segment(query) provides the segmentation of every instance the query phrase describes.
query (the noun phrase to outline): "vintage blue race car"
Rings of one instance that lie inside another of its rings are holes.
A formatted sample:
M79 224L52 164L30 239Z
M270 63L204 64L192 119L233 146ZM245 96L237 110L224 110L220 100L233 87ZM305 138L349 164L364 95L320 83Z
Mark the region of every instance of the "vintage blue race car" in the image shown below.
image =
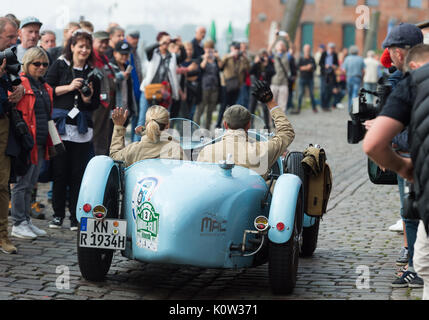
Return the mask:
M191 121L178 119L171 122L171 127L179 129L182 147L188 152L189 161L154 159L141 161L127 168L105 156L98 156L92 159L86 169L81 186L76 215L80 224L78 235L78 261L83 278L92 281L102 281L110 269L114 250L121 250L123 256L143 262L188 265L210 268L240 268L257 266L268 262L270 286L275 294L290 294L295 287L299 256L311 256L316 248L320 218L309 217L304 212L305 174L301 162L304 155L300 152L292 152L284 159L280 158L272 168L269 183L249 169L228 163L200 163L195 160L202 147L218 140L200 136L198 126ZM260 133L255 130L249 130L249 137L259 141L269 139L270 135Z

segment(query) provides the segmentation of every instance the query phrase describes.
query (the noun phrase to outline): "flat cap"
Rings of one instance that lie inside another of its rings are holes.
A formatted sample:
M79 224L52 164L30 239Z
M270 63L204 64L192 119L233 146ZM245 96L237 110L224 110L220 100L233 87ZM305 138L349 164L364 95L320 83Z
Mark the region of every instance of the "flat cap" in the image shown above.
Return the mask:
M387 36L382 45L384 49L388 48L393 46L403 48L410 48L422 43L423 43L423 36L422 32L419 27L413 24L406 23L402 23L394 27L393 27Z
M105 40L109 40L109 33L105 31L98 31L94 33L93 32L93 37L94 39Z
M28 17L27 17L22 20L21 19L20 28L21 29L26 26L32 24L37 24L41 27L43 25L38 18L32 16Z
M242 129L244 129L251 119L251 114L248 109L240 105L233 105L226 110L224 114L224 119L228 125L229 128L233 130Z

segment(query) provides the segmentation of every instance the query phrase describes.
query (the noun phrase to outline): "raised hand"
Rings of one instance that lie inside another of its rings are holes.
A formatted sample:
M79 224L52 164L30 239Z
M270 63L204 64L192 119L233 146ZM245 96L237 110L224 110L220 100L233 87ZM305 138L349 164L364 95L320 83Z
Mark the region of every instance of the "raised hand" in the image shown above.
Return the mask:
M267 103L273 100L273 94L269 86L266 82L258 80L257 80L254 85L252 89L252 93L256 98L259 101L263 103Z

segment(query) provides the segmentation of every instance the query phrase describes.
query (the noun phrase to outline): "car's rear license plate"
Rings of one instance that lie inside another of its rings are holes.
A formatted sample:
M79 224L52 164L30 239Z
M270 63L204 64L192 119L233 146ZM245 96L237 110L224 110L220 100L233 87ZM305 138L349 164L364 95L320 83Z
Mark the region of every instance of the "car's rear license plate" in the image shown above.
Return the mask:
M125 250L126 242L126 232L127 222L126 220L110 219L98 220L90 218L82 218L81 221L79 241L79 246L81 247L105 249Z

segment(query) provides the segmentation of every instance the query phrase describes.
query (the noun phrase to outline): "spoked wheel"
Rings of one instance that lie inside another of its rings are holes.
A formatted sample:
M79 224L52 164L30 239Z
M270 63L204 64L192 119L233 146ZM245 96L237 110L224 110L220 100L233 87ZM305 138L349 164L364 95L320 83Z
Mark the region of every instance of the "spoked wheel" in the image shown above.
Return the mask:
M299 195L296 206L294 223L291 237L288 242L281 244L277 244L273 242L269 241L269 255L268 259L269 267L269 277L271 289L274 294L291 294L296 284L299 259L301 236L301 230L299 226L300 215L302 215L303 206L302 195L302 187Z
M319 232L320 218L316 218L316 221L314 225L310 227L304 227L302 237L303 235L303 240L301 248L301 256L304 257L308 257L312 256L317 246L318 236Z
M113 259L114 250L91 248L84 248L79 246L80 232L80 228L77 236L78 242L77 250L79 267L82 275L86 280L93 281L103 281L109 270ZM111 171L108 180L105 191L103 203L107 210L107 218L118 218L119 214L119 173L115 166Z

